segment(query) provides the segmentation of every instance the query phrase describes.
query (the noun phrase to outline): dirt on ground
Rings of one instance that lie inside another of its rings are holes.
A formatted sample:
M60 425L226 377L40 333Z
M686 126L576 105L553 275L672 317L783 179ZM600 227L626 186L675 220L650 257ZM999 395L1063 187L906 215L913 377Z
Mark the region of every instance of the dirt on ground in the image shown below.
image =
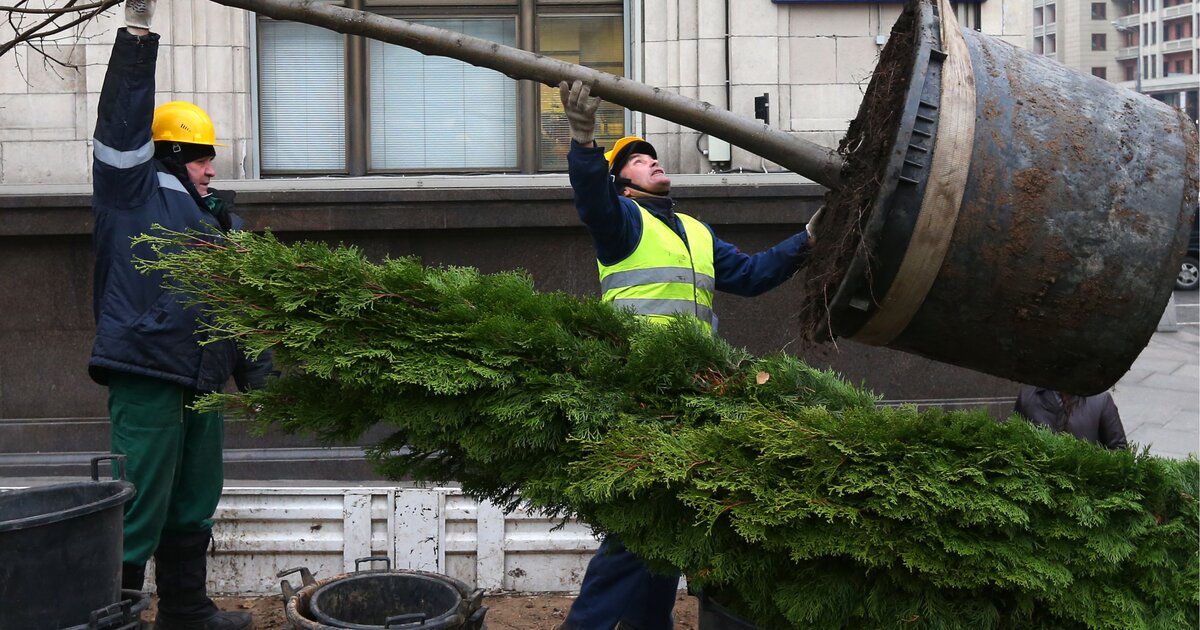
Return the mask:
M488 609L486 620L487 630L552 630L562 623L574 597L558 594L501 594L485 595L484 604ZM254 616L256 630L284 630L294 628L285 616L282 595L244 598L215 598L216 603L224 610L237 610L249 612ZM677 596L675 611L675 630L698 630L698 599L681 591ZM155 608L153 601L144 619L152 621Z

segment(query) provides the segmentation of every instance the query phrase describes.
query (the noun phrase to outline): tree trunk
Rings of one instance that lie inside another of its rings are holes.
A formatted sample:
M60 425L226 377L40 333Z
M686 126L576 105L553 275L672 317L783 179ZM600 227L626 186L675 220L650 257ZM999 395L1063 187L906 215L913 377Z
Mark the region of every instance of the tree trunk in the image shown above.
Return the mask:
M277 19L311 24L346 34L361 36L409 48L427 55L445 56L501 72L515 79L527 79L555 87L562 81L585 80L593 83L592 93L610 102L671 121L730 142L830 188L837 187L843 161L835 151L790 135L756 120L749 120L717 107L621 77L454 32L312 0L213 0L219 4L242 9Z

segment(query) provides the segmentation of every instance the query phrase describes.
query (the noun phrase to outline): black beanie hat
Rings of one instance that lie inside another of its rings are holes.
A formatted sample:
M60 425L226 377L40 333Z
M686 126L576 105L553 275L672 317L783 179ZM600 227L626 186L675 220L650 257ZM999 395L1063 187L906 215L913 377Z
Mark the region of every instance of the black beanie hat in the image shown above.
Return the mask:
M155 158L161 160L172 159L183 165L202 158L215 157L216 153L214 147L210 145L168 141L155 141Z

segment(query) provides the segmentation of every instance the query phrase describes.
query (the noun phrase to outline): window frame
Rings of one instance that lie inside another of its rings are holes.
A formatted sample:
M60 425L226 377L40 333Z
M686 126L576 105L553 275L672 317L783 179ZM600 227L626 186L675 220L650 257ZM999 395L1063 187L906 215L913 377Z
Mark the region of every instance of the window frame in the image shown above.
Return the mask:
M539 120L538 83L526 80L516 80L516 165L511 168L482 168L478 167L415 169L376 168L371 165L370 108L370 63L366 37L343 35L345 91L345 168L341 170L293 169L265 169L262 137L263 115L259 100L263 87L259 66L262 50L262 23L273 20L256 15L252 25L251 97L254 110L253 116L256 177L294 177L452 174L461 173L510 173L533 174L559 171L541 170L540 148L537 139ZM636 44L630 40L634 33L630 24L631 0L423 0L419 6L406 5L403 0L347 0L336 4L409 21L461 19L511 18L515 23L516 48L537 53L537 23L542 18L567 17L615 17L621 20L624 75L634 78ZM634 133L635 113L624 108L625 134Z
M348 125L361 125L361 129L355 129L351 133L361 138L361 142L357 143L351 148L350 137L347 141L347 153L354 155L356 164L361 164L360 173L349 173L350 176L411 175L435 174L500 173L520 171L521 159L522 112L525 105L518 80L515 89L516 124L512 141L517 147L516 163L511 168L455 167L417 168L409 169L379 168L372 166L371 145L371 108L370 91L371 60L365 49L370 45L366 38L354 37L360 40L364 49L361 59L361 66L355 67L360 73L356 78L361 79L362 93L355 101L357 112L352 124L348 118ZM514 21L515 47L520 47L521 39L519 16L505 14L501 11L489 10L491 6L471 7L470 11L452 10L463 7L448 7L445 13L435 13L427 11L398 14L404 7L390 5L377 7L374 13L413 22L460 19L464 20L505 18ZM352 68L347 67L347 76L352 75Z

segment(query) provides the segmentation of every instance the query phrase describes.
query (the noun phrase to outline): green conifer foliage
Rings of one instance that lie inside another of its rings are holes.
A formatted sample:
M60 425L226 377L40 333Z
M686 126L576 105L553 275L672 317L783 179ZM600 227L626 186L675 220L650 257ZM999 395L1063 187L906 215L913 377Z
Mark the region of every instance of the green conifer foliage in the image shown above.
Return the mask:
M687 319L651 326L594 299L538 293L524 273L485 275L466 268L431 269L408 257L372 265L357 250L310 243L284 245L268 234L233 233L224 242L185 233L141 237L156 253L142 268L165 272L173 285L208 305L215 333L239 339L251 352L272 348L285 375L263 390L207 401L254 410L261 424L351 442L379 424L391 433L369 451L375 466L387 477L459 482L475 497L575 516L615 534L655 568L683 570L692 585L717 594L720 601L764 628L1196 628L1200 603L1200 463L1101 448L1016 421L997 423L985 414L876 407L873 396L785 354L757 358L709 336Z

